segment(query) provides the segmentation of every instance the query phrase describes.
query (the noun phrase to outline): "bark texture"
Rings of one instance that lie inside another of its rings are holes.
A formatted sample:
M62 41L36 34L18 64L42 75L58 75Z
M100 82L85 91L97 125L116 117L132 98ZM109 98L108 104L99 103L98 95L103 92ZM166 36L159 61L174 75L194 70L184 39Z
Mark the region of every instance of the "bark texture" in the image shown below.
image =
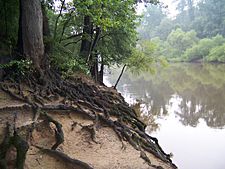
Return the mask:
M83 35L81 45L80 52L81 56L85 57L85 59L88 59L89 55L90 55L91 45L93 30L93 24L91 22L90 16L84 16L84 22Z
M39 0L20 0L20 13L19 34L19 50L21 55L27 59L31 60L37 70L40 70L44 63L44 53L43 32L43 17L42 13L41 4Z

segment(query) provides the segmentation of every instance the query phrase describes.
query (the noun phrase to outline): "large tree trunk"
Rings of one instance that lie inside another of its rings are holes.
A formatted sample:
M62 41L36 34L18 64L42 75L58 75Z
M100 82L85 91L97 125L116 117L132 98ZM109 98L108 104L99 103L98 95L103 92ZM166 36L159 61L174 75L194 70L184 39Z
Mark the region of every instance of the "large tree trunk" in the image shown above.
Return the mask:
M48 39L47 40L44 44L45 48L45 54L49 55L51 53L52 49L52 44L50 40L51 36L50 28L49 25L49 21L47 16L47 12L44 5L42 3L42 7L43 23L43 34L44 38Z
M43 66L45 66L44 46L43 39L43 19L41 6L41 2L38 0L20 0L20 12L19 27L19 31L18 42L19 52L22 56L24 58L31 60L35 69L40 72L42 71Z

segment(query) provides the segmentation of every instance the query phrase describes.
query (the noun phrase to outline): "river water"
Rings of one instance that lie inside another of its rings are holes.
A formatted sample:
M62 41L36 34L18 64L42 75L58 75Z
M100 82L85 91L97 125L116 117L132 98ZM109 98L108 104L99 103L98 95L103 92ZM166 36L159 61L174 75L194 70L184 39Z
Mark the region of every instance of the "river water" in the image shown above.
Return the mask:
M167 153L173 153L172 161L177 165L179 169L225 169L225 83L225 65L199 64L172 64L164 68L159 68L154 75L148 73L144 73L137 75L125 72L117 88L120 93L125 97L126 101L132 105L138 113L143 121L148 124L146 131L151 135L158 138L160 144ZM103 77L106 85L110 86L115 83L120 72L118 68L112 69Z

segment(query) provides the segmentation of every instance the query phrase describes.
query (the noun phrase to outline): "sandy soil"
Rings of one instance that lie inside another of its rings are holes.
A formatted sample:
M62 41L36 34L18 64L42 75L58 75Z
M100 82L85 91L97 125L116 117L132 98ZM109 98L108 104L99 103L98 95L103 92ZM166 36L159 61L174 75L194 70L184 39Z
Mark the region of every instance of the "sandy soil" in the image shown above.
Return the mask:
M85 126L89 125L93 123L91 120L87 119L81 115L74 113L69 115L68 113L55 113L50 115L62 124L65 137L65 140L63 144L59 146L59 150L65 153L72 158L78 159L87 163L94 168L99 169L152 169L140 156L140 152L134 149L131 145L126 142L124 144L126 148L122 150L122 144L118 137L112 129L108 127L101 126L98 130L96 134L96 143L92 141L90 133L79 125ZM43 153L38 149L31 145L27 154L26 163L26 169L65 169L70 168L61 160ZM51 148L55 141L54 134L54 127L51 125L47 125L44 123L38 126L33 133L32 144L40 146L46 148ZM168 164L166 164L152 155L151 154L147 154L151 161L153 165L161 166L165 169L169 169L172 167ZM4 121L11 119L8 111L7 115L3 114L0 115L1 121L4 116ZM0 131L1 138L3 138L3 130ZM1 123L1 129L3 129L4 123ZM24 120L24 113L20 113ZM74 127L74 122L79 123ZM25 116L28 120L29 122L29 116Z
M81 114L74 112L70 112L49 112L49 115L62 124L65 138L64 143L59 146L58 150L68 155L69 157L83 161L96 169L152 169L157 167L150 167L140 156L140 152L135 149L128 143L124 141L122 147L122 143L116 134L111 128L104 126L104 124L99 124L96 134L96 138L94 142L91 138L91 133L85 129L85 126L92 125L93 121ZM37 127L32 134L32 139L29 141L30 147L27 155L25 167L27 169L68 169L73 168L66 163L61 159L42 152L32 145L37 145L44 148L50 148L55 142L54 129L54 125L45 123L39 120ZM4 137L6 122L12 122L14 117L14 112L7 110L1 109L2 107L6 107L7 105L14 106L19 106L25 104L14 100L1 91L0 90L0 144ZM29 110L23 109L17 111L17 116L16 127L19 127L31 124L33 115ZM172 169L172 166L160 160L151 154L146 152L146 154L150 159L152 164L156 166L160 166L165 169ZM8 162L12 164L15 159L15 149L12 149L8 156Z
M140 152L136 150L128 143L124 142L126 148L122 151L122 144L118 137L112 129L108 127L100 127L96 134L96 143L91 140L91 137L89 132L83 129L80 125L76 125L73 130L71 126L75 122L80 124L84 126L87 125L92 124L92 121L86 119L80 115L74 113L69 116L64 114L64 115L57 113L56 115L54 112L54 118L58 120L63 125L63 129L65 134L65 142L58 148L63 152L70 156L70 157L78 159L87 163L94 168L99 169L116 169L114 168L123 169L151 169L140 156ZM51 169L58 169L65 168L65 164L61 163L53 158L47 155L41 154L38 150L33 147L28 151L27 164L28 168L37 169L42 169L46 168ZM53 131L45 128L39 129L35 131L33 135L34 137L34 143L47 148L51 147L52 143L54 143L54 136ZM169 164L165 164L149 153L148 156L153 164L165 168L170 168Z

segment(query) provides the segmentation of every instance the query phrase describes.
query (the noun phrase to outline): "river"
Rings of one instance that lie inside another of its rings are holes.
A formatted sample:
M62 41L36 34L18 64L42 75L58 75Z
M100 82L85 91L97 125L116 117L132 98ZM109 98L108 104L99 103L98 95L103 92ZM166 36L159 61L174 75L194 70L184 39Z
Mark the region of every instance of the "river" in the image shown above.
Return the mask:
M159 67L155 74L143 73L137 75L127 72L124 73L117 88L125 98L127 102L133 106L143 120L148 126L146 130L149 134L158 138L160 144L166 152L173 154L173 162L177 165L179 169L224 169L225 167L225 107L225 65L221 64L192 64L178 63L172 64L164 68ZM121 70L116 68L111 70L104 76L104 81L106 85L110 86L115 83Z

